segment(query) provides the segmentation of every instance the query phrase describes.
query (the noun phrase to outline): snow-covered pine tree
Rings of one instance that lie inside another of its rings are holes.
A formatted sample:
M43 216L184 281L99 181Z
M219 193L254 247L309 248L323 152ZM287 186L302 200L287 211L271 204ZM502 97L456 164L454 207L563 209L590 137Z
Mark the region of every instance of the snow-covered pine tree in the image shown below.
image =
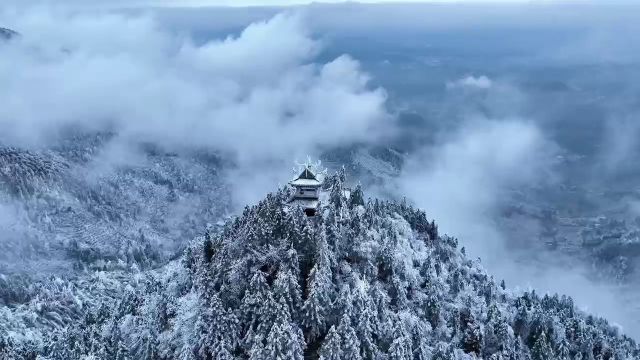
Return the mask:
M359 340L355 331L351 325L351 319L350 315L346 312L344 312L337 329L338 336L341 338L341 353L342 359L349 360L360 360L362 359L360 354L361 350L361 345Z
M376 359L379 352L374 336L377 332L376 324L377 326L376 315L374 305L365 287L364 283L361 282L362 286L357 286L354 292L353 306L354 306L353 312L355 317L354 324L358 339L360 339L361 349L361 355L363 359Z
M303 304L302 295L300 275L300 267L296 250L292 248L287 251L287 253L285 262L283 263L283 267L278 273L274 285L274 292L275 296L282 297L287 305L287 309L292 319L298 324L301 316L301 308Z
M364 200L364 196L361 184L358 184L353 190L350 195L349 202L349 206L352 210L355 206L364 206L365 204Z
M350 207L350 198L344 190L344 173L326 178L323 190L330 193L317 216L311 219L286 206L287 194L284 190L271 194L254 206L249 207L219 230L191 242L184 258L141 276L144 280L134 284L105 311L96 308L94 318L87 320L87 340L71 329L52 332L42 353L52 359L77 359L96 355L96 341L117 343L113 336L116 326L121 330L124 348L117 353L136 358L206 360L219 359L392 359L451 360L465 358L524 360L552 356L564 338L570 356L632 358L640 358L638 345L602 320L588 316L576 308L570 299L551 296L540 297L533 292L518 294L500 286L475 262L457 249L457 239L439 235L435 223L427 220L426 214L405 202L369 200ZM111 328L111 339L96 330ZM185 335L195 333L193 343L185 341ZM16 359L26 359L21 352Z
M7 336L0 333L0 360L8 360L18 358L17 350L11 339Z
M333 301L335 297L335 286L332 279L331 266L331 261L329 257L329 249L325 236L319 238L319 242L316 250L315 263L308 275L307 286L307 295L303 305L303 313L302 322L308 333L307 341L315 341L326 330L326 326L332 315Z
M277 360L303 360L303 353L305 346L303 334L297 324L293 323L290 315L289 308L284 295L280 295L276 311L276 317L271 329L267 336L265 349L267 358Z
M388 355L389 360L409 360L413 359L412 344L404 325L401 319L397 319L395 323L394 330L394 338L389 348Z
M545 332L546 331L541 331L537 337L531 350L532 360L543 360L554 359L555 357L553 350L549 342L549 340Z
M342 360L342 345L341 347L342 340L337 331L335 326L331 326L320 348L319 352L319 356L320 360Z

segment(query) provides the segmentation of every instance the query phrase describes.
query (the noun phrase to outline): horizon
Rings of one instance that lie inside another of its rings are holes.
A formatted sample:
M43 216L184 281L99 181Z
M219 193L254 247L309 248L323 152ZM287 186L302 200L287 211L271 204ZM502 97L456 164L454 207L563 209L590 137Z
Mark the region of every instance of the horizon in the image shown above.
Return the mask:
M374 6L382 5L405 6L435 5L442 6L537 6L551 6L562 5L608 7L623 6L639 6L637 2L630 0L615 0L604 2L596 0L356 0L325 0L321 1L295 0L142 0L136 1L114 0L97 0L93 1L71 0L62 0L58 1L48 0L36 0L27 4L19 0L9 0L6 4L17 7L52 6L59 7L119 9L134 8L234 8L238 9L247 8L275 8L279 9L297 7L332 6L355 6L359 5Z

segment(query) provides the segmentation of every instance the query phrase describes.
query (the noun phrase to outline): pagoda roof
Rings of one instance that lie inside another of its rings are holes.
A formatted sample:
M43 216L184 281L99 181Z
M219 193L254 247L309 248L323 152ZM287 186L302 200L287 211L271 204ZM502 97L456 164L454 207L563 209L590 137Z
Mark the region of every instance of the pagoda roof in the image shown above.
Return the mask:
M291 185L296 186L320 186L321 183L309 168L305 166L305 168L298 177L290 182Z
M296 179L290 182L290 184L294 186L305 186L316 187L321 185L321 182L317 180L309 179Z
M299 175L297 179L316 180L317 180L316 176L310 170L308 167L305 167L301 174Z

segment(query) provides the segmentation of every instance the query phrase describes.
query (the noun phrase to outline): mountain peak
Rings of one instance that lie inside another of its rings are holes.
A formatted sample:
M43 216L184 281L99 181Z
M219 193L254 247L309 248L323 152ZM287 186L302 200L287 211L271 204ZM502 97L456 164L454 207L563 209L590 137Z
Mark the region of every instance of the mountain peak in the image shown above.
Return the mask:
M316 216L308 217L302 212L288 211L287 201L291 190L284 188L268 196L216 231L209 231L192 242L181 259L147 276L112 304L103 304L81 323L57 332L46 347L54 360L56 351L100 357L114 358L119 351L122 358L203 359L468 359L530 359L575 358L632 359L640 354L637 344L603 321L578 311L568 296L511 293L486 273L477 261L470 260L457 247L457 239L438 234L437 227L423 212L404 202L365 200L360 186L350 192L344 191L343 176L335 175L326 178L322 186L329 196L321 205Z

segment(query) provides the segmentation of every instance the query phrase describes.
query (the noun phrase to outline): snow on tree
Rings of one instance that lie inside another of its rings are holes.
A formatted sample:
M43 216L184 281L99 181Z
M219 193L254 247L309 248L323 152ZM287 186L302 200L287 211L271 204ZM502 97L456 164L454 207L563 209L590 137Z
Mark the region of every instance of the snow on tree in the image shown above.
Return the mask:
M322 360L342 360L342 345L341 347L342 340L337 331L335 326L331 326L331 327L323 342L319 352L320 358Z
M323 236L319 241L315 263L309 273L307 283L307 295L302 308L303 314L302 323L308 330L308 340L312 340L316 339L326 330L326 326L332 313L333 298L335 293L330 264L328 244Z
M394 326L394 337L393 341L390 346L388 351L390 360L411 360L413 357L410 339L403 324L399 319Z
M379 352L374 336L377 333L376 322L377 324L375 311L373 303L363 284L363 285L357 287L354 296L354 308L353 310L355 315L354 324L356 333L361 345L361 354L364 359L376 359Z
M537 337L531 350L532 360L542 360L553 359L554 357L553 349L552 348L546 334L543 330Z
M364 200L364 196L363 192L362 187L359 183L351 193L350 195L349 204L350 208L354 208L356 206L363 206L365 205Z
M577 310L569 297L540 296L534 292L512 293L485 273L477 261L469 260L457 247L456 239L438 234L437 227L424 213L405 202L365 200L359 186L348 195L344 190L345 174L341 173L325 178L322 190L330 193L315 218L286 211L287 191L283 190L270 194L216 231L209 231L189 244L184 257L156 270L146 272L120 297L105 305L90 304L75 326L52 331L44 344L32 351L17 345L0 327L0 354L21 360L38 353L49 359L80 359L84 357L115 359L201 360L220 359L400 359L445 360L483 358L487 359L614 358L638 358L640 351L637 344L604 321Z
M361 350L361 346L360 341L357 336L355 331L351 325L351 319L349 314L345 312L342 317L338 326L337 331L338 334L341 339L341 349L342 359L349 360L360 360L362 359L360 354Z

